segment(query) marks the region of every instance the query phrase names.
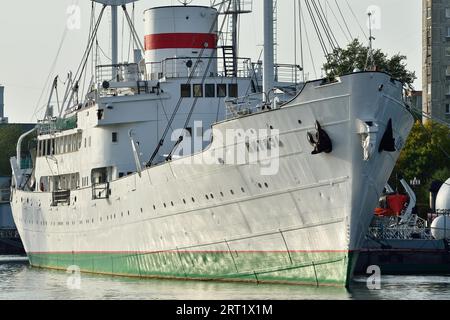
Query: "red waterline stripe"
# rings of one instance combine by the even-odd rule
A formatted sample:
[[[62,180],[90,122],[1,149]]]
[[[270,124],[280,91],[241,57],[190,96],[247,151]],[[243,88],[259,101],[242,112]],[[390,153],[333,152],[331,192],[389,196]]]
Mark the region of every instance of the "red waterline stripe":
[[[180,49],[184,48],[199,49],[205,48],[216,49],[217,39],[217,34],[199,33],[166,33],[162,34],[145,35],[145,50],[166,49]]]
[[[209,251],[179,250],[173,250],[147,251],[80,251],[74,252],[70,251],[50,252],[29,252],[29,254],[39,255],[50,254],[72,254],[76,255],[85,254],[143,254],[166,253],[225,253],[229,253],[229,251]],[[353,252],[356,250],[289,250],[290,253],[346,253]],[[286,250],[272,251],[246,251],[232,250],[232,252],[243,253],[286,253]]]

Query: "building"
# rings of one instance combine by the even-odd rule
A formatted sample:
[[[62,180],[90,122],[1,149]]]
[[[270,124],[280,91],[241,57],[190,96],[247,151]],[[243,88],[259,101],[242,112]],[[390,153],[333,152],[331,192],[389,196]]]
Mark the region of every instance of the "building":
[[[423,0],[423,26],[422,30],[423,36],[423,102],[422,109],[433,118],[450,122],[450,0]]]
[[[420,110],[422,109],[423,101],[423,95],[422,91],[410,91],[408,92],[407,93],[407,101],[410,106],[414,109],[416,110]]]
[[[4,87],[0,85],[0,124],[9,122],[8,121],[8,117],[7,119],[4,115]]]

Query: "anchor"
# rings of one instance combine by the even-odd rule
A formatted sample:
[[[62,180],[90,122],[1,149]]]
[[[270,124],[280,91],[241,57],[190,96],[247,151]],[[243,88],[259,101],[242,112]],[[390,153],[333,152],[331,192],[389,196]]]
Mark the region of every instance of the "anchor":
[[[319,154],[323,152],[327,153],[331,153],[332,151],[332,143],[330,138],[326,131],[322,129],[321,124],[317,121],[316,120],[315,126],[317,131],[314,133],[308,132],[307,135],[308,142],[314,147],[314,149],[311,154],[316,155],[314,154]]]

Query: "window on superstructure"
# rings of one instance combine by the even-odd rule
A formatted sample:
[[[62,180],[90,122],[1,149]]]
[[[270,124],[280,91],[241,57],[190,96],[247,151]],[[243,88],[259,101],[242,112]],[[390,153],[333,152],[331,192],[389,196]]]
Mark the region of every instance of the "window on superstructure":
[[[193,87],[193,93],[194,97],[198,98],[203,97],[203,85],[201,84],[194,84]]]
[[[56,151],[55,146],[55,139],[51,139],[51,155],[55,155]]]
[[[49,156],[51,155],[51,147],[50,140],[46,140],[46,155]]]
[[[221,97],[222,98],[227,96],[227,85],[225,84],[218,84],[217,87],[217,97]]]
[[[230,97],[237,98],[238,96],[238,85],[236,84],[229,84],[228,89],[229,90],[228,95]]]
[[[181,84],[181,97],[187,98],[191,97],[191,85],[189,84]]]
[[[215,98],[215,85],[213,84],[206,84],[205,87],[205,97],[208,98]]]
[[[112,132],[112,142],[114,143],[118,143],[118,133],[116,132]]]
[[[450,104],[446,104],[445,107],[445,113],[446,115],[450,115]]]
[[[37,155],[38,157],[42,156],[42,141],[38,141]]]
[[[450,8],[446,8],[445,10],[445,14],[446,18],[450,18]]]

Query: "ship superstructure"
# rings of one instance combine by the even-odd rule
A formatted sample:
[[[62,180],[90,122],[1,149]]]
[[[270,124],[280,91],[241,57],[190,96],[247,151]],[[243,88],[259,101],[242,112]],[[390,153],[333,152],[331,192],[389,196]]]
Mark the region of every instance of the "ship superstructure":
[[[52,117],[50,111],[38,127],[19,139],[17,157],[11,161],[14,175],[11,203],[16,223],[32,266],[62,269],[75,265],[85,272],[143,277],[298,283],[320,285],[346,285],[350,280],[357,255],[372,217],[370,213],[376,205],[413,123],[402,97],[402,84],[386,74],[377,72],[358,72],[330,80],[322,79],[301,84],[294,78],[286,87],[302,88],[294,97],[274,77],[276,69],[269,49],[263,65],[237,57],[235,47],[218,46],[221,30],[218,16],[244,13],[244,1],[224,1],[218,7],[182,6],[157,7],[145,11],[146,34],[144,43],[139,46],[134,63],[118,64],[113,50],[113,65],[97,66],[95,78],[84,101],[77,101],[78,75],[74,76],[58,117]],[[32,170],[20,167],[22,140],[30,134],[37,134],[37,149]],[[98,1],[103,5],[99,20],[109,5],[113,10],[113,48],[116,42],[114,28],[119,5],[130,22],[126,5],[132,1]],[[273,1],[264,0],[266,23],[272,22]],[[265,47],[273,46],[273,30],[266,28]]]

